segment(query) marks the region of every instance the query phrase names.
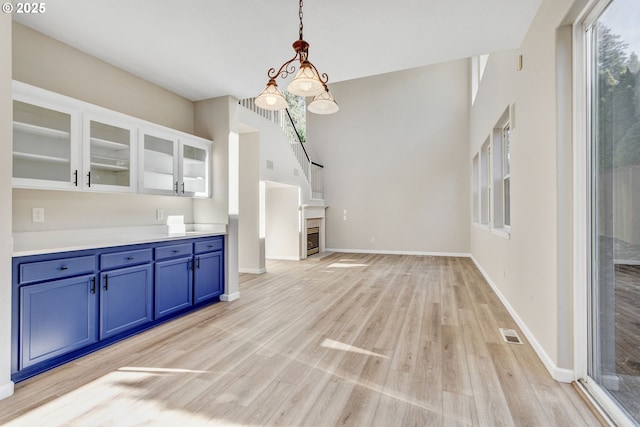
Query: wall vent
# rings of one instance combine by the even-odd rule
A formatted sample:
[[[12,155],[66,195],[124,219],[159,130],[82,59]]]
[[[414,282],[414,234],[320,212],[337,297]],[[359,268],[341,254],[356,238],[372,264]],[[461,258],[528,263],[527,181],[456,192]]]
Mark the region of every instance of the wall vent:
[[[274,169],[274,165],[273,161],[269,160],[266,160],[266,168],[269,169],[273,170]]]
[[[506,343],[517,344],[523,344],[520,338],[515,330],[511,329],[503,328],[499,328],[500,333],[503,339]]]

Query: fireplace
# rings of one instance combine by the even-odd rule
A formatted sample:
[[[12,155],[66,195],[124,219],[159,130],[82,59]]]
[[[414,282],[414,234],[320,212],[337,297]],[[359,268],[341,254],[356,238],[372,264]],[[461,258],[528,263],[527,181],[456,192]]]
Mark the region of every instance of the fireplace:
[[[307,256],[315,254],[319,252],[319,233],[320,231],[319,227],[308,227],[307,230]]]

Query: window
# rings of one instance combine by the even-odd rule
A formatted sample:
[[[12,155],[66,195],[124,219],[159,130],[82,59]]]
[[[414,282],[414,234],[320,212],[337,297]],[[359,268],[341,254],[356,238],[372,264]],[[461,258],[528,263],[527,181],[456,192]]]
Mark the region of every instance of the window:
[[[473,105],[480,85],[489,56],[489,54],[482,55],[471,57],[471,104]]]
[[[494,127],[492,135],[492,173],[493,195],[493,215],[492,222],[493,228],[500,230],[507,231],[510,226],[510,137],[511,133],[510,116],[510,109],[506,108],[504,112]]]
[[[510,227],[511,223],[510,222],[510,160],[511,156],[510,149],[510,126],[509,124],[503,129],[502,138],[502,152],[503,174],[502,180],[503,182],[503,225],[506,227]]]
[[[490,201],[492,192],[492,187],[490,173],[489,173],[491,161],[491,147],[489,139],[487,139],[481,149],[480,156],[481,196],[480,206],[481,212],[480,219],[482,225],[490,225],[491,213],[491,205]]]
[[[599,2],[586,23],[586,82],[588,88],[586,126],[588,146],[586,161],[589,176],[587,190],[589,206],[587,241],[589,267],[586,280],[588,313],[586,321],[588,333],[587,346],[587,372],[584,380],[589,390],[614,419],[615,425],[632,425],[640,422],[640,348],[638,344],[640,317],[640,232],[640,81],[638,23],[640,19],[640,9],[637,1],[614,0]]]
[[[472,219],[473,223],[479,223],[479,191],[480,193],[479,184],[479,156],[480,155],[476,154],[473,159],[472,164]]]

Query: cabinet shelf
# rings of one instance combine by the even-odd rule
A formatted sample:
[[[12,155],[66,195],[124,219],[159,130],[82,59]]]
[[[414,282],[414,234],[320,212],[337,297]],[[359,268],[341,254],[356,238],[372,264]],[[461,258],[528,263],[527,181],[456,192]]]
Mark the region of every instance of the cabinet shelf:
[[[13,121],[13,129],[25,133],[42,136],[60,139],[70,139],[70,132],[44,127],[16,121]]]
[[[113,171],[128,171],[131,169],[127,166],[122,166],[109,164],[92,162],[90,164],[92,169],[97,169]]]
[[[13,154],[14,158],[29,160],[39,161],[53,163],[60,163],[58,164],[70,163],[70,159],[58,157],[43,155],[21,152],[15,152],[14,150]]]
[[[193,159],[185,157],[184,156],[183,161],[184,163],[190,165],[205,165],[205,161],[203,160]]]
[[[131,147],[127,144],[114,141],[91,137],[90,139],[92,147],[108,149],[109,150],[129,150]]]
[[[108,162],[129,163],[129,159],[128,157],[124,157],[112,156],[100,154],[92,154],[91,157],[92,162],[99,163]]]
[[[144,152],[144,156],[149,159],[153,161],[163,161],[161,160],[169,161],[173,162],[173,155],[171,154],[161,152],[153,150],[145,149]]]

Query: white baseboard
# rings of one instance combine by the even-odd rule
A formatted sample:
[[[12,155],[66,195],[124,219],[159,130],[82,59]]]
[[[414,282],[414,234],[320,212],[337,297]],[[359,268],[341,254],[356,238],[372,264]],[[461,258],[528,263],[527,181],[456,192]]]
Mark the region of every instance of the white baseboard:
[[[378,250],[358,249],[348,249],[326,248],[325,251],[328,252],[351,253],[375,254],[390,255],[404,255],[427,256],[459,257],[471,257],[471,253],[435,252],[413,251]]]
[[[239,273],[259,274],[262,274],[266,272],[267,271],[265,267],[257,269],[251,268],[239,268]]]
[[[521,318],[486,272],[471,254],[472,260],[490,286],[518,325],[549,372],[554,379],[560,382],[569,383],[576,380],[576,376],[574,370],[570,369],[561,368],[556,365],[543,348]]]
[[[12,382],[7,382],[9,383],[0,386],[0,400],[7,398],[13,395],[14,393],[14,383]]]
[[[300,259],[299,257],[291,256],[268,256],[270,257],[266,257],[266,259],[271,260],[280,260],[295,261],[299,261]]]
[[[224,302],[230,302],[235,300],[239,298],[241,296],[240,295],[239,291],[231,294],[223,294],[220,296],[220,300]]]

